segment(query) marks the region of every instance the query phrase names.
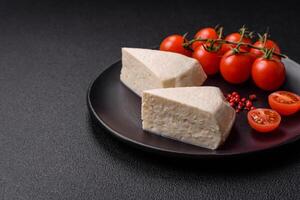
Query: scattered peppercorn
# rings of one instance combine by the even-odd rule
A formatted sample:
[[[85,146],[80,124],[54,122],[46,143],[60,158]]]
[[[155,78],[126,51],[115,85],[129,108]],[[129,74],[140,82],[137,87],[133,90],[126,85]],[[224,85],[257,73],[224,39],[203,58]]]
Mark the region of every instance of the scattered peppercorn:
[[[251,108],[252,104],[253,103],[249,100],[247,100],[246,103],[246,107],[247,107]]]
[[[256,100],[256,95],[254,94],[249,95],[249,99],[245,98],[246,97],[241,98],[240,94],[238,92],[234,91],[235,92],[229,93],[226,95],[224,95],[227,101],[229,102],[230,106],[234,108],[236,112],[237,113],[238,113],[243,110],[247,110],[247,111],[255,109],[255,107],[253,105],[252,101]]]
[[[250,96],[249,94],[249,100],[253,101],[257,99],[257,96],[255,94],[251,94]]]

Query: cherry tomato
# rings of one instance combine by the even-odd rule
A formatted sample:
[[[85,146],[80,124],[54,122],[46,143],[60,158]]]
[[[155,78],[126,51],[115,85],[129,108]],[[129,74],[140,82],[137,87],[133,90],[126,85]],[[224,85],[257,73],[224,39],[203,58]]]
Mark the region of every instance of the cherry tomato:
[[[191,56],[193,52],[186,49],[183,46],[184,41],[185,43],[183,36],[179,35],[171,35],[164,39],[160,45],[160,50],[163,51],[168,51],[177,53],[182,54],[187,56]]]
[[[195,38],[208,39],[218,39],[218,35],[216,30],[214,28],[208,27],[206,28],[200,29],[196,34],[194,38],[197,39]],[[194,50],[202,44],[205,42],[197,41],[195,42],[193,42],[192,47]]]
[[[268,132],[272,131],[278,127],[281,121],[281,117],[275,110],[269,109],[257,108],[259,109],[256,109],[249,111],[247,116],[249,125],[254,129],[259,132]]]
[[[298,110],[299,112],[300,104],[300,97],[296,94],[286,91],[278,91],[269,95],[268,100],[270,107],[278,112],[279,114],[284,115],[290,115],[296,113]]]
[[[268,49],[270,49],[274,48],[274,52],[276,53],[280,53],[280,49],[278,45],[273,41],[268,39],[267,41],[266,39],[265,46],[262,41],[258,41],[253,44],[256,47],[262,48],[264,47]],[[257,57],[262,57],[264,55],[263,52],[257,49],[251,48],[250,52]]]
[[[242,42],[251,44],[252,43],[250,38],[243,37],[241,40],[241,34],[239,33],[233,33],[225,37],[225,40],[232,42]],[[220,51],[225,52],[226,52],[235,47],[237,46],[235,45],[227,44],[223,44],[222,46],[222,50]],[[241,49],[245,51],[249,51],[250,49],[248,47],[242,46],[241,45]]]
[[[253,62],[253,57],[247,53],[235,53],[231,50],[226,53],[222,58],[220,64],[220,72],[224,79],[230,83],[237,84],[244,82],[250,77],[252,64]]]
[[[206,74],[208,75],[212,75],[216,74],[219,70],[221,55],[217,52],[210,52],[205,49],[203,45],[201,45],[194,50],[192,57],[198,60]]]
[[[257,58],[253,64],[252,69],[252,78],[257,86],[262,89],[265,90],[270,91],[278,89],[284,82],[285,78],[285,68],[284,64],[280,61],[276,59]]]

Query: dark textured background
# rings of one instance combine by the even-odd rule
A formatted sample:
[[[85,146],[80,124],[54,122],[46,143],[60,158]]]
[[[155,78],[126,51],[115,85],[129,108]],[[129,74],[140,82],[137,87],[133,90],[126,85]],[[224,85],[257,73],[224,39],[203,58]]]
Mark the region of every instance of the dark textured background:
[[[171,33],[193,32],[198,28],[219,23],[224,25],[227,31],[232,31],[245,24],[258,31],[264,31],[266,26],[270,27],[273,38],[278,41],[283,51],[296,61],[300,62],[299,47],[300,42],[299,31],[299,6],[282,1],[282,3],[263,3],[257,4],[244,1],[225,3],[213,1],[209,3],[198,1],[185,2],[181,1],[163,2],[120,2],[108,1],[104,3],[85,1],[80,2],[76,1],[1,1],[0,6],[0,199],[8,200],[21,199],[197,199],[300,199],[300,156],[299,143],[267,154],[254,156],[250,158],[215,161],[204,160],[196,161],[166,158],[142,152],[126,145],[109,135],[103,128],[92,125],[86,105],[86,92],[90,81],[120,57],[120,46],[147,47],[159,44],[162,38]]]

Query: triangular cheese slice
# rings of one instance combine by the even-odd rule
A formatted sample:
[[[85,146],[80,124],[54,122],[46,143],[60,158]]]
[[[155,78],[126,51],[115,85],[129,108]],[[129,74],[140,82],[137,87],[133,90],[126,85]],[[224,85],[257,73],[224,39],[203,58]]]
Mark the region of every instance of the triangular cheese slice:
[[[197,60],[180,54],[175,53],[156,50],[135,48],[122,48],[122,67],[121,74],[120,78],[122,82],[134,92],[140,96],[141,96],[143,90],[158,88],[180,87],[189,86],[199,86],[203,84],[207,77],[205,73]]]
[[[189,87],[175,88],[155,89],[144,91],[142,97],[142,125],[144,130],[183,142],[211,149],[216,149],[225,141],[229,134],[235,119],[235,111],[225,99],[219,88],[207,86],[203,87]]]

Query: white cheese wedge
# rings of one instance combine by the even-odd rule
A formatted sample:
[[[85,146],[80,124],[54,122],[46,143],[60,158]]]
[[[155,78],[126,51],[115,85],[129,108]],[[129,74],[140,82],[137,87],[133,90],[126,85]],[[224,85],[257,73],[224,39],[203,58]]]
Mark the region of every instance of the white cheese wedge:
[[[175,53],[156,50],[135,48],[122,48],[122,68],[120,78],[123,83],[134,92],[141,97],[143,90],[158,88],[181,87],[188,86],[199,86],[203,84],[207,77],[205,73],[197,60],[180,54]]]
[[[219,88],[207,86],[201,87],[185,87],[175,88],[155,89],[144,91],[142,97],[142,126],[144,130],[166,137],[194,145],[210,149],[216,149],[225,141],[229,134],[235,119],[235,111],[225,99]]]

